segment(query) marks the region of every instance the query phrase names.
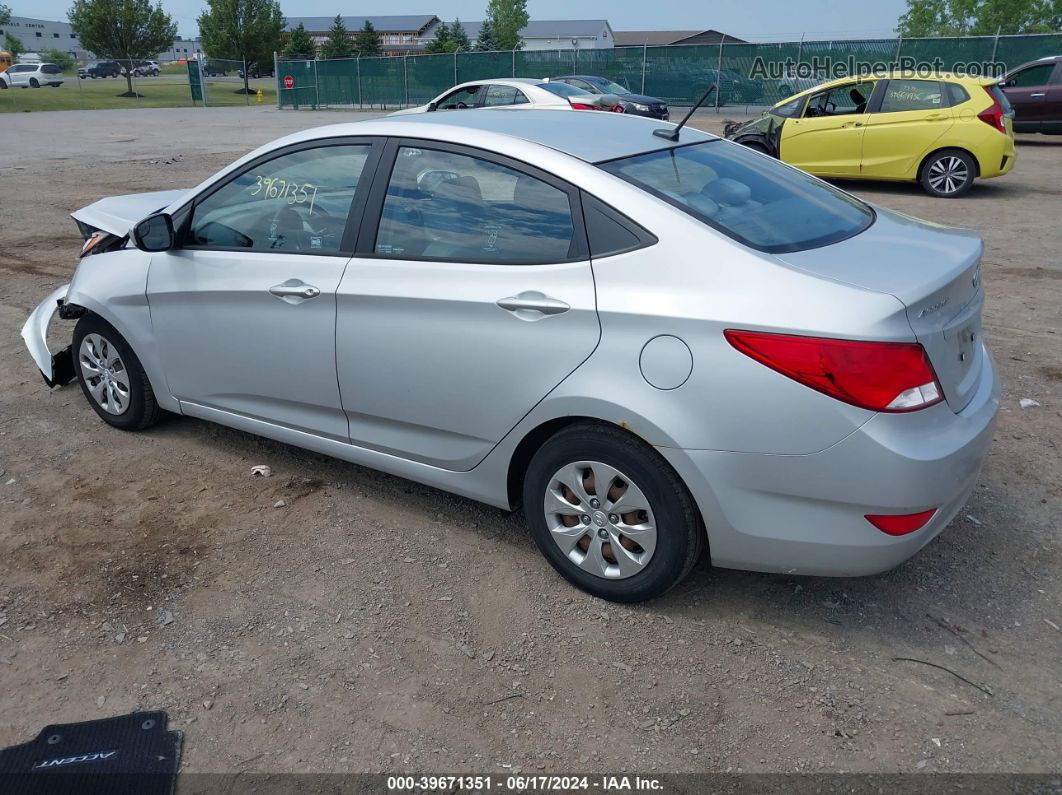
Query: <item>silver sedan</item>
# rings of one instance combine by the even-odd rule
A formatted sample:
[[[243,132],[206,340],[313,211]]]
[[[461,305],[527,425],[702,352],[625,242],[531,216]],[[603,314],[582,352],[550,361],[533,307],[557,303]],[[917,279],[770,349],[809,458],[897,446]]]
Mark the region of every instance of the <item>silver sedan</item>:
[[[609,600],[634,601],[654,597],[680,581],[706,548],[713,565],[793,574],[858,575],[880,572],[906,560],[943,530],[969,496],[988,447],[1000,397],[997,376],[981,338],[982,242],[976,233],[926,223],[867,204],[803,172],[711,135],[655,121],[612,114],[501,110],[489,113],[413,115],[306,130],[257,149],[193,189],[104,199],[73,214],[86,238],[74,279],[44,299],[22,333],[49,386],[77,380],[95,414],[118,429],[144,430],[170,412],[213,421],[418,481],[507,509],[523,507],[531,533],[546,559],[571,583]],[[44,341],[53,314],[75,322],[70,348],[52,353]]]

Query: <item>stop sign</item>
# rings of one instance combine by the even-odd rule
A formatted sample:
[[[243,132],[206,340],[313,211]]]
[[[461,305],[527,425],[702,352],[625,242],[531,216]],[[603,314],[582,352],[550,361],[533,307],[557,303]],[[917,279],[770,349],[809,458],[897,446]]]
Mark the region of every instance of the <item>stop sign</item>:
[[[292,75],[289,74],[284,76],[284,87],[287,89],[294,89],[295,81]]]

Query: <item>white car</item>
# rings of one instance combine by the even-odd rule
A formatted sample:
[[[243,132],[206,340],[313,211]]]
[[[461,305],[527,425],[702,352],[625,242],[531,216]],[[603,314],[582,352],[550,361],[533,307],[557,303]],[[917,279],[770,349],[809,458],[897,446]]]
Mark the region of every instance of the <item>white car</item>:
[[[614,95],[595,95],[566,84],[537,78],[507,78],[472,81],[458,85],[445,92],[427,104],[397,111],[392,116],[440,111],[492,107],[521,107],[543,109],[611,110],[622,106]]]
[[[9,67],[3,76],[6,81],[5,87],[37,88],[47,85],[59,87],[64,81],[60,67],[51,63],[43,63],[39,64],[17,64]]]

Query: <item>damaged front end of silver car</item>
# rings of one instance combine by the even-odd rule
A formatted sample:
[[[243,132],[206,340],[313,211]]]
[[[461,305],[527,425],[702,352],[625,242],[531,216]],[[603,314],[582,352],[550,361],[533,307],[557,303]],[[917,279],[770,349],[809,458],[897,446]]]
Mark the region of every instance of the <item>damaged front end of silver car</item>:
[[[50,387],[62,386],[73,381],[76,377],[71,346],[69,345],[54,353],[49,348],[47,339],[50,325],[56,315],[65,320],[75,320],[84,314],[85,308],[68,303],[66,299],[70,283],[57,288],[42,301],[29,316],[21,331],[22,337],[33,360],[37,365],[46,384]],[[83,244],[79,259],[114,249],[124,243],[125,237],[87,224],[75,213],[74,217],[82,234]]]

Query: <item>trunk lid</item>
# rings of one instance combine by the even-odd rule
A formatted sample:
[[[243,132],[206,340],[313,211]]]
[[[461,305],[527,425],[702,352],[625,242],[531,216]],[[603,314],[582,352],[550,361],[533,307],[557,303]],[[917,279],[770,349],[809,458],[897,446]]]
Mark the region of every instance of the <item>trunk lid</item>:
[[[788,265],[825,278],[893,295],[904,304],[914,336],[924,347],[934,367],[949,406],[956,412],[961,411],[973,396],[985,361],[981,336],[981,318],[984,299],[981,271],[983,241],[974,231],[941,226],[876,207],[877,220],[861,234],[839,243],[817,249],[778,255]]]
[[[132,226],[144,218],[169,206],[186,194],[187,190],[169,190],[104,198],[72,213],[72,217],[80,223],[93,229],[101,230],[123,238],[130,230]]]

